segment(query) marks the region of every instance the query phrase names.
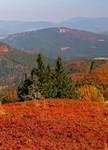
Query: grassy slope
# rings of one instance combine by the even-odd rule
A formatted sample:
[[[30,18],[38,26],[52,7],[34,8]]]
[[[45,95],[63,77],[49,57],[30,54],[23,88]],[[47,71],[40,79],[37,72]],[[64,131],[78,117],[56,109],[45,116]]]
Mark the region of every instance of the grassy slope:
[[[81,149],[94,150],[98,149],[103,150],[108,148],[108,106],[104,104],[98,103],[83,102],[78,100],[63,100],[57,99],[59,100],[51,100],[37,101],[21,103],[11,104],[0,106],[0,136],[2,137],[0,140],[0,149],[4,150],[5,149],[21,149],[28,150],[26,149],[39,150],[73,150],[71,149],[77,150]]]

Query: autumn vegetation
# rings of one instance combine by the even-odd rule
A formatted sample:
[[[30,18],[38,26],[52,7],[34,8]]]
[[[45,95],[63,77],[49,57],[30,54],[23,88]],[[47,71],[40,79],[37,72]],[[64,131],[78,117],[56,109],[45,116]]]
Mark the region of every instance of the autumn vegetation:
[[[51,68],[50,65],[45,66],[43,60],[42,61],[42,56],[39,54],[37,58],[37,67],[33,68],[29,77],[26,74],[25,79],[18,88],[18,93],[19,99],[20,101],[36,99],[54,98],[78,98],[78,95],[74,85],[73,86],[72,81],[71,79],[65,71],[63,63],[61,58],[58,58],[56,61],[55,68]]]
[[[0,106],[0,137],[2,137],[0,140],[0,150],[19,150],[17,149],[26,150],[82,150],[108,150],[108,105],[104,103],[90,102],[82,101],[78,100],[62,99],[50,99],[48,100],[41,100],[29,102],[10,104]]]
[[[0,137],[2,137],[0,140],[0,150],[64,150],[108,150],[108,105],[105,100],[107,100],[108,87],[107,84],[102,83],[96,75],[93,75],[101,70],[94,72],[93,67],[93,63],[88,67],[88,71],[84,74],[78,73],[75,77],[67,72],[66,67],[63,63],[61,58],[57,59],[54,68],[49,65],[45,65],[43,61],[42,56],[39,54],[37,58],[37,64],[30,72],[30,74],[25,74],[25,77],[16,89],[12,90],[7,90],[1,95],[0,116]],[[79,66],[79,64],[76,65]]]
[[[74,65],[64,64],[61,58],[58,58],[55,63],[55,65],[51,66],[48,64],[44,63],[42,54],[38,54],[36,61],[36,64],[33,69],[28,72],[30,72],[29,74],[25,74],[25,79],[20,82],[18,87],[16,88],[18,89],[11,90],[7,90],[2,93],[2,95],[0,95],[1,99],[1,103],[11,103],[19,101],[25,101],[37,99],[60,98],[66,98],[73,99],[71,98],[89,101],[93,101],[102,102],[107,101],[108,97],[108,88],[107,75],[108,73],[106,68],[108,67],[108,63],[102,62],[103,61],[98,62],[92,61],[84,62],[76,61],[76,62],[72,64]],[[75,72],[79,70],[77,73]],[[76,66],[76,70],[75,69]]]

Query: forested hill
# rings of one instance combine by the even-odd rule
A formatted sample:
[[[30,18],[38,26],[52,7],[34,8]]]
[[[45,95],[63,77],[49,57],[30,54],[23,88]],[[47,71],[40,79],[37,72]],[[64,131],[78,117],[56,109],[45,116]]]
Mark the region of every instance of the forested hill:
[[[28,50],[39,53],[41,52],[43,55],[47,55],[50,58],[56,58],[57,56],[61,56],[61,57],[66,59],[70,58],[81,57],[93,57],[108,56],[108,37],[106,36],[80,30],[71,29],[63,27],[59,27],[61,28],[51,28],[39,30],[38,31],[26,32],[9,36],[5,39],[3,41],[11,46],[16,48],[19,49]]]
[[[37,54],[35,53],[27,52],[19,50],[12,48],[9,46],[5,44],[1,43],[0,44],[0,88],[4,87],[5,89],[5,85],[7,87],[12,87],[16,86],[17,83],[22,80],[25,74],[25,73],[29,73],[31,69],[35,66],[36,66],[36,60]],[[52,61],[53,60],[47,59],[49,58],[43,56],[45,64],[46,63],[50,63],[51,65]]]

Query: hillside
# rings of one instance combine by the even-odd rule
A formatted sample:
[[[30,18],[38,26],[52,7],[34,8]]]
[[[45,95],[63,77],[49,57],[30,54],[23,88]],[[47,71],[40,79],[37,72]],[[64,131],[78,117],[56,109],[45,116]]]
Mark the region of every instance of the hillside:
[[[83,73],[84,75],[89,74],[92,61],[93,62],[94,62],[93,66],[92,70],[93,69],[92,71],[94,71],[104,65],[105,65],[105,67],[108,62],[108,60],[102,60],[88,59],[77,59],[75,60],[70,60],[65,62],[65,66],[69,72],[69,74],[74,74],[79,73],[79,74]]]
[[[0,90],[7,88],[15,87],[21,80],[23,80],[25,73],[27,73],[29,74],[32,69],[36,66],[36,60],[37,54],[33,52],[27,51],[23,51],[12,48],[6,44],[0,43]],[[94,61],[95,61],[95,63],[93,67],[93,71],[92,76],[98,78],[101,84],[102,83],[107,84],[107,75],[108,61],[106,60],[101,60],[85,59],[81,58],[83,59],[69,59],[64,61],[66,71],[70,74],[68,75],[72,75],[72,79],[75,80],[80,77],[85,76],[89,73],[90,69],[91,62]],[[43,56],[43,61],[44,59],[45,64],[49,64],[52,66],[54,66],[54,60],[50,59],[47,57]]]
[[[60,56],[65,59],[73,57],[73,58],[78,57],[91,57],[108,56],[108,37],[104,36],[105,35],[100,35],[90,32],[83,31],[79,30],[71,29],[62,27],[60,28],[51,28],[35,31],[30,32],[26,32],[9,36],[5,39],[2,41],[13,47],[18,48],[16,49],[30,50],[36,52],[40,52],[45,55],[46,55],[51,58],[55,58],[58,56]]]
[[[0,46],[0,90],[6,87],[12,87],[16,86],[17,82],[19,85],[19,80],[20,82],[23,78],[25,74],[25,73],[29,73],[30,72],[32,68],[36,66],[36,58],[37,54],[29,52],[22,51],[15,49],[12,48],[5,44],[1,43]],[[52,63],[53,62],[49,59],[45,57],[44,58],[44,62]]]
[[[90,94],[86,95],[87,91],[88,91],[89,94],[90,93],[90,89],[89,88],[90,86],[94,86],[98,88],[104,97],[104,100],[108,101],[108,60],[83,60],[77,61],[79,60],[75,61],[74,61],[69,64],[66,65],[66,69],[67,67],[71,78],[74,84],[78,85],[78,87],[82,87],[82,92],[88,97],[90,96],[88,95]],[[88,86],[88,89],[86,92],[87,87],[86,88],[85,90],[84,87],[86,87],[84,86]],[[92,96],[95,95],[93,92]],[[91,66],[92,64],[92,68],[91,70]],[[97,98],[98,100],[100,99],[98,98]],[[91,99],[93,99],[92,97]]]
[[[0,141],[0,149],[13,149],[17,149],[48,150],[68,150],[72,149],[79,150],[83,149],[91,150],[89,149],[98,150],[108,150],[108,105],[101,103],[95,103],[87,102],[76,100],[64,99],[66,100],[60,99],[50,100],[28,102],[20,103],[5,105],[0,105],[0,136],[2,137]]]

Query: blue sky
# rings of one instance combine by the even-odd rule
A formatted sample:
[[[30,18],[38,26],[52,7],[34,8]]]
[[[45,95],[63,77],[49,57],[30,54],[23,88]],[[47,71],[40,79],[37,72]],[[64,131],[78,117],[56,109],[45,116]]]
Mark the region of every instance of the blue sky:
[[[108,17],[108,0],[0,0],[0,20],[32,20],[37,21],[41,20],[54,21],[59,21],[69,19],[75,17],[81,16],[90,17]]]

